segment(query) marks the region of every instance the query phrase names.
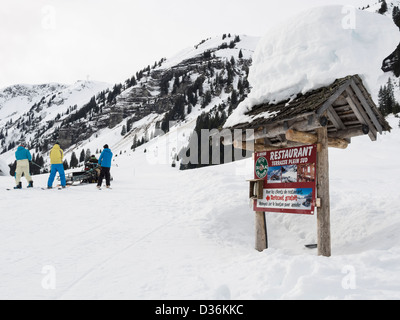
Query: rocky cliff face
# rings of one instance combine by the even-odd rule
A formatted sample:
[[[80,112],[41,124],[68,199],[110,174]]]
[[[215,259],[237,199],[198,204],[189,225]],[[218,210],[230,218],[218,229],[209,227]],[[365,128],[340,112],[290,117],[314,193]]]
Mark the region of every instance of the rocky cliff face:
[[[226,113],[235,108],[240,100],[244,98],[250,90],[247,79],[252,54],[259,39],[248,37],[230,37],[226,36],[208,40],[193,48],[189,49],[178,57],[162,61],[152,67],[145,68],[123,84],[115,85],[114,88],[100,93],[88,104],[84,108],[65,117],[58,131],[58,135],[66,148],[80,141],[87,139],[97,131],[106,128],[113,128],[123,121],[134,123],[152,114],[165,115],[164,121],[182,121],[195,110],[200,114],[202,110],[224,103]],[[126,134],[130,132],[129,125]]]
[[[394,73],[396,77],[400,77],[400,44],[395,51],[383,61],[382,70],[385,72],[392,72]]]
[[[12,153],[19,141],[24,140],[30,149],[37,154],[45,154],[58,139],[64,150],[72,149],[105,128],[113,128],[124,123],[127,129],[124,135],[129,136],[135,135],[139,131],[136,123],[149,116],[155,122],[150,125],[168,131],[168,121],[184,121],[188,118],[194,119],[205,112],[218,110],[222,117],[226,117],[248,93],[250,89],[247,78],[252,55],[258,42],[258,38],[239,36],[225,35],[204,40],[194,47],[181,51],[177,56],[154,63],[152,67],[148,66],[123,83],[112,86],[103,83],[80,81],[71,86],[56,84],[33,86],[20,85],[0,90],[0,154],[11,154],[3,158],[12,158]],[[143,134],[134,138],[143,141],[145,137]],[[152,136],[146,132],[147,140]]]

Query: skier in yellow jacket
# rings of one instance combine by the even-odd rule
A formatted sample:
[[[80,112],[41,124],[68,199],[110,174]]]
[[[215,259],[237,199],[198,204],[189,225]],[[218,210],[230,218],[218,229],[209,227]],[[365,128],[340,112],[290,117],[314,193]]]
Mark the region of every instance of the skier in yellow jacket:
[[[62,148],[61,150],[60,145],[57,141],[50,152],[51,168],[51,170],[50,175],[48,181],[48,189],[51,189],[57,172],[59,173],[62,188],[65,188],[66,184],[65,171],[64,173],[63,160],[64,154]]]

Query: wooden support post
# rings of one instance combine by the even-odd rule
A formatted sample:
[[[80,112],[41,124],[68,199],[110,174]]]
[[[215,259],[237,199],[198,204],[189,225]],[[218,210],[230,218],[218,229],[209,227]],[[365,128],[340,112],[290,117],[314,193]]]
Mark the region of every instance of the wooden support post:
[[[268,239],[267,234],[266,217],[265,212],[256,212],[256,219],[255,223],[256,229],[256,240],[255,247],[257,251],[261,252],[267,249],[268,249]]]
[[[318,232],[318,255],[327,257],[331,257],[331,243],[330,220],[330,204],[329,181],[329,168],[328,145],[328,136],[327,127],[317,129],[318,145],[320,146],[317,158],[317,188],[318,198],[321,199],[321,206],[317,209],[318,215],[317,214]]]

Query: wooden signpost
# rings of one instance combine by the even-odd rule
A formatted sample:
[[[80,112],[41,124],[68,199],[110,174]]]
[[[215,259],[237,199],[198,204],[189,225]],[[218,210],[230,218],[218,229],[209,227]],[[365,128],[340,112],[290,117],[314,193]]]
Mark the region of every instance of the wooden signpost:
[[[254,202],[254,210],[256,213],[256,250],[262,251],[268,248],[268,244],[266,220],[265,212],[288,213],[295,214],[314,215],[316,203],[316,175],[317,153],[317,145],[310,145],[277,150],[261,152],[254,155],[255,171],[254,169],[255,180],[249,180],[250,184],[250,197]]]
[[[255,179],[250,181],[250,198],[254,200],[256,238],[254,247],[260,252],[268,248],[268,242],[266,216],[262,206],[269,212],[275,212],[313,215],[317,206],[318,242],[318,254],[327,257],[331,256],[330,209],[328,136],[326,127],[317,129],[316,145],[277,150],[255,154]],[[314,172],[308,176],[304,176],[304,165],[308,172]],[[277,155],[281,160],[272,161]],[[310,141],[309,137],[305,137],[307,142],[314,142]],[[274,184],[280,188],[274,188]],[[287,178],[283,177],[286,172]]]
[[[327,257],[331,257],[330,206],[329,181],[329,158],[328,147],[346,149],[354,137],[368,135],[372,141],[377,141],[377,133],[390,132],[391,128],[378,109],[364,85],[360,76],[354,75],[337,80],[329,86],[323,87],[304,94],[300,93],[293,99],[272,104],[263,104],[255,106],[246,113],[248,122],[237,124],[229,129],[254,130],[254,135],[244,134],[241,140],[224,141],[224,145],[231,144],[235,147],[255,151],[255,179],[250,181],[250,196],[254,201],[254,207],[256,214],[256,250],[261,251],[265,250],[268,246],[265,212],[281,212],[307,214],[313,214],[317,209],[318,247],[318,254]],[[294,185],[274,187],[270,185],[279,180],[279,170],[273,173],[271,169],[271,178],[268,183],[268,172],[265,167],[270,167],[268,155],[278,155],[308,145],[316,145],[316,150],[314,187]],[[283,167],[297,164],[277,161],[272,167],[282,167],[281,172],[292,169]],[[312,196],[308,196],[309,188],[313,189]],[[298,166],[297,171],[301,173],[305,170]],[[305,201],[298,201],[302,196]],[[264,154],[265,161],[260,153]]]
[[[322,128],[317,129],[318,141],[317,171],[317,189],[318,197],[320,200],[320,206],[318,209],[317,221],[318,227],[318,254],[322,256],[329,257],[331,256],[331,242],[330,219],[330,203],[329,180],[329,166],[328,143],[328,135],[327,128],[322,127]]]

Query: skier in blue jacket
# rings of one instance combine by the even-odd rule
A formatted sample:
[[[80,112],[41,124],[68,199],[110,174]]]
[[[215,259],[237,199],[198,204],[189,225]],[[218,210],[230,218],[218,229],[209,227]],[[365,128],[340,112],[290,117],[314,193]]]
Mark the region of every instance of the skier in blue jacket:
[[[16,185],[15,189],[21,189],[22,187],[21,178],[23,173],[28,183],[28,188],[32,188],[33,186],[33,181],[30,174],[30,166],[29,162],[33,160],[31,154],[28,149],[25,148],[25,144],[24,143],[20,143],[20,144],[16,152],[15,151],[15,156],[17,161],[16,174],[15,176],[16,180]]]
[[[106,187],[110,189],[110,171],[113,154],[109,148],[107,144],[103,147],[104,149],[99,158],[98,162],[101,167],[101,170],[100,175],[98,181],[97,187],[100,189],[102,184],[103,179],[105,176],[106,182]]]

